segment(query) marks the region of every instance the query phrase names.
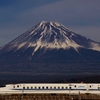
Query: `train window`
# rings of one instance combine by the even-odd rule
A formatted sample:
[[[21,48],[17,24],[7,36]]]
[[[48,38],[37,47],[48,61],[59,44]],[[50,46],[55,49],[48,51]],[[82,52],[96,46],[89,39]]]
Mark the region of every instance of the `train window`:
[[[74,87],[76,88],[76,84]]]
[[[66,88],[67,90],[67,87]]]
[[[68,88],[71,89],[71,87]]]
[[[19,87],[19,85],[16,86]]]
[[[25,89],[25,87],[22,88]]]
[[[56,87],[53,88],[56,89]]]
[[[33,87],[30,88],[33,89]]]
[[[37,89],[37,87],[34,88]]]
[[[45,88],[48,89],[48,87]]]
[[[41,88],[44,89],[44,86]]]
[[[52,87],[49,88],[52,89]]]
[[[64,89],[64,87],[61,88]]]
[[[97,88],[100,89],[100,87]]]
[[[91,89],[91,84],[90,87]]]
[[[40,87],[37,88],[40,89]]]
[[[15,88],[15,86],[12,87]]]
[[[29,89],[29,87],[26,88]]]
[[[60,87],[57,88],[60,89]]]

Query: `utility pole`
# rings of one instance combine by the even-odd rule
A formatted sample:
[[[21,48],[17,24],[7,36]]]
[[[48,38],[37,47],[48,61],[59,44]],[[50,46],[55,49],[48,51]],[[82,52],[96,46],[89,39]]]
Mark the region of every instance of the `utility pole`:
[[[80,90],[79,93],[79,100],[81,100]]]
[[[22,92],[22,96],[21,100],[23,100],[24,91],[25,87],[23,83]]]
[[[70,92],[71,88],[71,84],[69,84],[69,99],[71,100],[71,92],[70,94],[71,90]]]

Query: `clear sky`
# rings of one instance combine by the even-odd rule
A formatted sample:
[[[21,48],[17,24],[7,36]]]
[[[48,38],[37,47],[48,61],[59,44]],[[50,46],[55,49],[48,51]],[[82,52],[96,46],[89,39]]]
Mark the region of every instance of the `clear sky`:
[[[94,40],[100,42],[100,0],[0,0],[0,46],[1,46],[9,42],[29,29],[35,25],[42,21],[50,21],[57,22],[61,23],[73,31],[84,36]]]

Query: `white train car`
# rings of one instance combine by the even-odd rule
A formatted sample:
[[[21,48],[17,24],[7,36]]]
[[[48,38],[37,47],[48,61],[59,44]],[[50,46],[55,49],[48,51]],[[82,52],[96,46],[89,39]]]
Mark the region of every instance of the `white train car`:
[[[100,94],[100,86],[99,82],[98,84],[94,83],[96,84],[90,83],[61,83],[63,84],[59,83],[55,84],[57,83],[34,83],[36,84],[30,83],[21,83],[19,84],[11,84],[4,86],[6,87],[1,87],[0,90],[0,94],[29,94],[34,93],[32,94],[37,93],[44,93],[42,94],[50,93],[54,93],[58,94],[56,93],[65,94],[76,94],[83,93],[81,94],[87,93],[96,94]]]

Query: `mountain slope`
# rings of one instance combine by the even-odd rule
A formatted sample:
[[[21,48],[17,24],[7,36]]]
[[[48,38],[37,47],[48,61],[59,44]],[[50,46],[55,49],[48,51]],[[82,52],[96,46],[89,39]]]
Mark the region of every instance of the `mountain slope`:
[[[52,57],[48,60],[50,60],[54,56],[53,51],[56,52],[58,52],[62,50],[67,52],[71,50],[75,52],[72,55],[77,55],[79,58],[80,56],[79,48],[93,50],[100,51],[100,43],[95,42],[92,40],[84,37],[72,31],[61,24],[57,22],[50,22],[42,21],[37,25],[32,28],[20,36],[9,43],[2,47],[1,48],[0,52],[0,56],[4,58],[5,57],[7,58],[8,56],[8,59],[15,58],[15,60],[21,58],[19,59],[24,59],[31,60],[36,58],[36,59],[46,54],[46,55],[49,54],[45,52],[51,52]],[[71,56],[71,55],[70,53],[69,59],[74,57]],[[59,55],[60,54],[56,53],[55,56]],[[57,59],[57,57],[53,58],[56,59]],[[67,57],[62,57],[64,58],[68,57],[66,56]],[[40,53],[39,54],[39,55],[36,54]],[[47,59],[46,56],[45,58]]]
[[[49,22],[43,21],[38,24],[23,34],[12,41],[5,45],[0,48],[0,75],[3,77],[8,77],[14,79],[13,74],[16,77],[21,80],[21,78],[23,77],[19,78],[18,77],[22,75],[25,78],[24,76],[30,77],[30,79],[34,77],[34,81],[35,80],[41,81],[40,80],[44,81],[44,77],[46,76],[45,82],[46,81],[50,81],[54,80],[58,81],[67,78],[75,76],[86,75],[92,75],[97,74],[98,76],[100,69],[100,43],[87,38],[80,35],[67,28],[61,24],[57,22]],[[59,76],[59,79],[56,78]],[[36,78],[39,77],[39,79]]]
[[[13,50],[15,52],[21,49],[23,49],[23,51],[24,51],[29,48],[33,48],[33,52],[32,50],[31,52],[33,56],[34,54],[37,50],[41,48],[45,48],[45,50],[50,49],[66,49],[73,48],[77,51],[79,47],[83,48],[95,50],[100,51],[100,43],[94,42],[94,41],[77,34],[74,32],[73,32],[61,24],[57,22],[49,22],[43,21],[37,25],[26,32],[20,36],[3,47],[2,47],[0,51],[9,51]]]

